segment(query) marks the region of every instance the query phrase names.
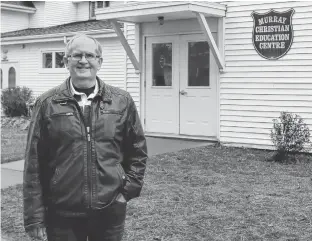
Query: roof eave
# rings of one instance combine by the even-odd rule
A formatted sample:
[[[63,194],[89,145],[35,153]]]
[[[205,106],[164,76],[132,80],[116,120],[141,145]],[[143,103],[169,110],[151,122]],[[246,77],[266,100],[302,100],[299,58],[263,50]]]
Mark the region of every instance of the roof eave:
[[[19,12],[30,13],[35,13],[36,11],[36,9],[34,8],[21,6],[9,4],[3,3],[1,3],[1,10],[7,10]]]
[[[161,16],[165,15],[165,20],[175,20],[189,18],[196,18],[196,14],[193,12],[199,12],[203,13],[207,17],[225,17],[226,6],[218,3],[204,2],[191,2],[187,1],[183,2],[177,2],[175,1],[169,2],[156,2],[130,3],[113,7],[101,9],[96,9],[96,20],[105,20],[114,19],[119,21],[137,23],[149,22],[153,22],[158,21],[157,16]]]

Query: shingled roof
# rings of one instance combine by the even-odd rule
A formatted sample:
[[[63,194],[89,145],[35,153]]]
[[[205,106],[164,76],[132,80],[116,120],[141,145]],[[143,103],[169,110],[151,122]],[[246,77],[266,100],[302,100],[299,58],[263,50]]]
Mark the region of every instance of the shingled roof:
[[[35,8],[35,7],[32,1],[2,1],[2,3],[7,4],[20,6],[22,7],[26,7]]]
[[[60,25],[43,28],[31,28],[20,30],[2,33],[1,32],[1,37],[2,39],[12,37],[19,37],[26,36],[39,35],[54,34],[61,33],[74,32],[87,31],[94,30],[109,29],[113,29],[111,25],[108,21],[90,20],[86,21],[76,22]],[[123,28],[123,24],[120,24],[120,27]]]

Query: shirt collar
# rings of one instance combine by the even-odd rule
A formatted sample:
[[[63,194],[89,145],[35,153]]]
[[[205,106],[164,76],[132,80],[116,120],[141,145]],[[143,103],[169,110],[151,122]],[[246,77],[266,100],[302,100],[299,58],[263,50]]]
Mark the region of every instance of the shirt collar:
[[[72,82],[71,78],[70,80],[70,85],[71,93],[74,95],[85,95],[85,93],[80,92],[76,91],[76,90],[73,85]],[[98,85],[98,81],[96,79],[95,87],[93,93],[92,93],[88,96],[88,100],[90,98],[94,98],[94,96],[98,93],[99,89]]]

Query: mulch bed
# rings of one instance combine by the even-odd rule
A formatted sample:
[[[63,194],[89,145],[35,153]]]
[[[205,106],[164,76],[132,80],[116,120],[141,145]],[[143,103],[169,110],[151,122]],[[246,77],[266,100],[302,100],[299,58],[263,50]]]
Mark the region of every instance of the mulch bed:
[[[312,156],[307,154],[298,156],[296,162],[280,163],[267,161],[273,152],[261,150],[211,146],[185,150],[175,153],[164,154],[152,157],[148,162],[144,188],[141,197],[130,201],[128,207],[124,240],[131,241],[170,241],[245,240],[251,241],[255,240],[312,240]],[[23,230],[22,213],[22,185],[2,190],[2,232],[14,240],[29,241]]]
[[[15,118],[7,117],[1,117],[1,163],[5,163],[24,159],[25,150],[26,146],[26,141],[29,123],[30,123],[30,118],[26,117],[13,117]]]

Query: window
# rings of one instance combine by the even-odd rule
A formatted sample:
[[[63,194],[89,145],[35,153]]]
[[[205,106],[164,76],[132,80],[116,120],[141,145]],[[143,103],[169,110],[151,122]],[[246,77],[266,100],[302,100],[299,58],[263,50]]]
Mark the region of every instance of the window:
[[[104,8],[106,8],[110,6],[110,1],[93,1],[89,2],[89,18],[91,19],[95,19],[96,15],[95,17],[95,9]]]
[[[210,85],[209,80],[209,67],[210,63],[209,54],[209,46],[207,42],[189,42],[188,47],[188,86],[208,86]]]
[[[1,70],[1,74],[0,79],[1,77],[1,82],[0,85],[1,83],[0,89],[4,88],[2,87],[3,85],[3,76],[2,69],[0,69]]]
[[[63,60],[65,53],[60,51],[48,51],[42,53],[42,68],[45,69],[66,68]]]
[[[110,6],[110,1],[97,1],[96,4],[97,2],[96,8],[105,8]]]
[[[152,73],[153,77],[153,86],[172,86],[172,43],[160,43],[158,44],[154,44],[152,45],[153,51],[152,53],[153,65]]]
[[[98,1],[96,2],[97,4],[97,8],[103,8],[104,6],[104,2],[102,1]]]
[[[91,19],[95,19],[95,2],[89,2],[89,18]]]
[[[16,87],[16,72],[14,67],[11,67],[9,70],[9,88]]]

